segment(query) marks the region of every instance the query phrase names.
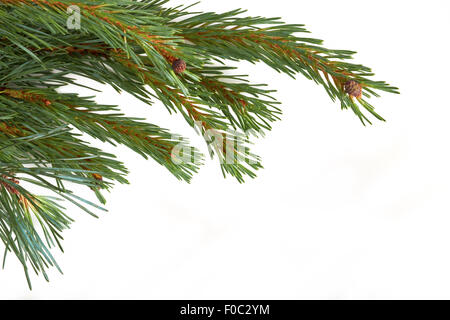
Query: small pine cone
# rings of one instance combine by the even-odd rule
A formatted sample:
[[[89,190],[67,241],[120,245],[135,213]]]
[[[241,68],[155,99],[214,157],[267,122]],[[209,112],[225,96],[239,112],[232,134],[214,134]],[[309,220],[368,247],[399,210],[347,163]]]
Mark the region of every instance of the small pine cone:
[[[91,175],[95,178],[93,179],[95,179],[99,181],[103,181],[103,177],[100,175],[95,173]]]
[[[348,80],[344,85],[344,91],[348,94],[353,97],[360,98],[362,95],[362,87],[360,83],[354,80]]]
[[[187,66],[185,61],[181,59],[178,59],[173,62],[172,67],[175,73],[179,74],[183,73],[186,69]]]

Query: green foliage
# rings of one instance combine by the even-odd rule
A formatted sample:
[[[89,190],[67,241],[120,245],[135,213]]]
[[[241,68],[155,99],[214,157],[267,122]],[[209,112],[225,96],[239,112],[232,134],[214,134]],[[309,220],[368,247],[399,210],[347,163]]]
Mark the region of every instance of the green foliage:
[[[192,12],[190,7],[169,7],[167,0],[117,0],[107,1],[0,0],[0,237],[6,248],[5,253],[14,252],[27,273],[31,269],[46,276],[46,268],[57,265],[48,249],[54,246],[60,247],[61,233],[72,221],[64,212],[59,200],[68,200],[95,216],[89,207],[101,208],[73,193],[69,188],[71,184],[80,184],[92,189],[104,205],[103,191],[109,190],[115,182],[126,183],[126,169],[115,157],[89,145],[73,129],[105,142],[124,145],[146,158],[151,158],[165,167],[178,179],[189,182],[201,163],[202,157],[184,157],[181,163],[171,151],[175,149],[189,150],[193,154],[200,154],[188,145],[187,140],[155,125],[121,114],[115,106],[97,104],[89,97],[60,93],[57,88],[69,84],[76,84],[70,75],[79,75],[113,87],[119,92],[125,91],[148,104],[158,99],[170,112],[182,115],[188,124],[204,136],[212,156],[217,156],[224,172],[243,182],[246,176],[255,177],[255,171],[262,167],[259,157],[248,151],[251,136],[258,136],[271,129],[271,124],[279,119],[281,111],[266,85],[249,83],[245,76],[232,74],[233,68],[226,66],[226,60],[260,62],[294,78],[299,73],[322,86],[333,101],[339,101],[343,109],[351,109],[363,123],[371,123],[363,110],[382,120],[367,99],[378,95],[378,91],[397,93],[397,89],[372,78],[373,74],[369,68],[349,62],[355,52],[344,50],[330,50],[322,46],[322,41],[304,36],[308,32],[303,25],[288,25],[276,18],[246,17],[241,9],[220,14]],[[81,17],[80,30],[70,30],[66,25],[73,12],[67,9],[72,5],[78,6]],[[362,86],[362,96],[353,96],[346,92],[345,85],[351,79]],[[177,59],[183,59],[188,65],[186,72],[176,74],[170,65]],[[37,196],[28,191],[32,185],[51,192],[54,196]]]

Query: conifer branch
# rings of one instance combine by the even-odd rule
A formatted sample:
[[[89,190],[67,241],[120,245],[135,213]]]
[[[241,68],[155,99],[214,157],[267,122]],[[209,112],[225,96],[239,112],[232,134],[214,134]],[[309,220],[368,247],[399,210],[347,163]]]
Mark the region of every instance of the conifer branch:
[[[107,2],[90,0],[0,0],[0,235],[7,252],[14,253],[22,264],[30,284],[29,270],[46,276],[47,267],[57,266],[50,252],[50,247],[61,247],[62,232],[72,221],[64,212],[59,200],[66,200],[95,216],[92,208],[103,209],[92,202],[77,196],[70,190],[71,184],[79,184],[91,189],[101,203],[106,203],[102,193],[110,190],[114,183],[127,183],[125,166],[113,156],[89,145],[81,134],[73,133],[72,128],[104,142],[124,145],[146,158],[151,158],[167,169],[178,179],[190,181],[202,161],[202,156],[181,137],[144,120],[128,117],[115,106],[98,104],[90,98],[59,92],[60,87],[69,84],[83,86],[71,77],[76,75],[109,85],[119,92],[125,91],[149,105],[159,100],[170,113],[178,113],[205,139],[210,155],[218,157],[224,175],[231,175],[241,182],[247,177],[256,177],[255,172],[262,167],[261,160],[249,150],[250,138],[264,135],[281,116],[280,105],[266,85],[249,83],[246,76],[234,74],[233,68],[226,66],[226,60],[263,62],[276,71],[295,77],[300,74],[322,86],[333,101],[338,101],[343,109],[351,109],[364,124],[371,123],[367,112],[380,120],[384,120],[368,101],[382,92],[397,93],[398,89],[375,79],[370,68],[350,62],[354,55],[353,51],[327,49],[320,40],[305,36],[309,31],[302,25],[285,24],[278,18],[246,17],[243,10],[234,10],[220,14],[192,12],[190,6],[170,7],[168,0],[112,0]],[[81,30],[69,30],[67,22],[76,7],[80,15]],[[34,194],[34,187],[49,191],[53,196]]]

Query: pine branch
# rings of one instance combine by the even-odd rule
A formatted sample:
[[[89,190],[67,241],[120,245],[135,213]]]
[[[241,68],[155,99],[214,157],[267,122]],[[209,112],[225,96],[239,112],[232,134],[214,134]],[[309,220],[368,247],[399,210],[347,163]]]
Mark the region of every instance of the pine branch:
[[[66,158],[55,149],[50,148],[53,158],[39,152],[47,150],[41,146],[50,147],[48,141],[68,134],[67,128],[61,127],[45,132],[24,136],[22,130],[17,129],[9,130],[10,126],[2,126],[2,133],[7,127],[6,134],[16,135],[20,132],[20,138],[9,138],[7,146],[1,146],[0,161],[0,239],[5,243],[5,259],[8,252],[13,252],[23,265],[30,287],[29,267],[38,274],[42,273],[47,280],[46,269],[51,266],[58,267],[49,250],[56,245],[62,249],[60,242],[62,238],[61,232],[69,227],[72,220],[63,213],[63,207],[57,203],[57,198],[38,196],[33,194],[23,187],[21,182],[42,187],[75,204],[87,212],[95,216],[83,203],[97,207],[88,201],[76,196],[64,186],[64,182],[76,183],[93,187],[106,187],[110,184],[100,183],[90,174],[97,172],[108,177],[109,169],[105,170],[97,169],[97,171],[76,169],[78,166],[89,165],[101,156],[92,154],[84,158]],[[122,167],[116,162],[115,166],[124,171]],[[39,232],[43,232],[44,240],[40,237]],[[55,180],[57,183],[51,183],[49,179]],[[101,161],[103,167],[106,161]],[[58,141],[51,140],[51,144]],[[2,142],[4,138],[0,136]]]
[[[352,109],[362,122],[371,122],[359,109],[358,103],[369,112],[380,120],[384,120],[375,112],[373,107],[361,96],[355,97],[350,96],[345,92],[344,87],[347,82],[353,80],[357,81],[363,87],[363,95],[368,98],[372,95],[378,96],[375,90],[398,93],[397,88],[389,86],[385,82],[375,81],[368,78],[373,75],[372,70],[364,66],[345,62],[353,57],[354,52],[345,50],[330,50],[320,46],[321,40],[296,36],[297,33],[309,33],[302,25],[287,25],[277,19],[267,19],[259,17],[240,18],[235,16],[246,11],[236,10],[224,14],[204,13],[193,15],[189,12],[185,12],[174,15],[173,18],[187,17],[181,21],[173,22],[171,25],[182,30],[181,36],[193,43],[195,47],[200,47],[207,53],[222,59],[245,60],[252,62],[262,61],[277,71],[285,73],[293,77],[299,73],[323,86],[333,101],[339,99],[343,109]],[[262,29],[261,25],[269,25]]]
[[[73,133],[72,128],[104,142],[124,145],[146,158],[152,158],[179,179],[189,181],[202,163],[202,156],[183,138],[144,120],[128,117],[115,106],[96,104],[92,98],[59,92],[59,88],[69,84],[83,86],[72,79],[73,74],[112,86],[119,93],[125,91],[149,105],[156,100],[161,102],[169,112],[180,114],[206,141],[210,155],[218,158],[224,175],[232,175],[241,183],[248,177],[255,177],[255,171],[262,168],[261,160],[249,150],[250,138],[263,136],[281,116],[279,104],[265,84],[251,84],[244,75],[234,75],[226,60],[262,62],[277,71],[295,77],[300,74],[322,86],[333,101],[339,101],[343,109],[351,109],[365,125],[370,122],[367,112],[380,120],[384,120],[368,101],[369,97],[378,97],[380,92],[398,93],[397,88],[373,79],[373,71],[362,65],[350,63],[355,51],[325,49],[321,40],[306,37],[307,29],[302,25],[285,24],[279,18],[245,17],[240,9],[221,14],[192,12],[190,6],[167,7],[168,0],[112,0],[107,2],[87,0],[0,0],[0,237],[8,252],[14,253],[22,264],[29,280],[30,269],[47,278],[46,269],[56,265],[49,248],[61,246],[62,232],[72,221],[65,213],[58,200],[67,200],[95,216],[91,207],[103,209],[89,201],[78,197],[69,187],[74,183],[91,189],[101,203],[106,203],[101,192],[107,191],[116,183],[126,183],[126,169],[114,156],[89,145],[82,134]],[[81,30],[69,30],[66,23],[74,9],[80,10]],[[33,186],[49,191],[53,196],[41,196],[31,192]]]
[[[123,144],[146,158],[151,157],[159,163],[164,166],[178,178],[187,181],[191,179],[192,173],[198,171],[196,162],[175,165],[172,159],[172,149],[183,142],[183,148],[190,148],[180,136],[173,135],[157,126],[138,121],[138,119],[128,118],[119,113],[109,114],[104,112],[120,111],[113,106],[107,106],[97,105],[92,101],[80,98],[76,95],[70,94],[59,94],[53,90],[42,90],[37,91],[5,89],[0,92],[10,97],[28,102],[27,106],[34,106],[45,118],[70,124],[81,131],[104,142]]]

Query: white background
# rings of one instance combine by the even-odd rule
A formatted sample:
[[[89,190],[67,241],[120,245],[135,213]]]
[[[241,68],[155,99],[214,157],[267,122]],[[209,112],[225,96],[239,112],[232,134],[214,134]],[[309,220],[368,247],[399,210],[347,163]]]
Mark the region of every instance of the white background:
[[[355,61],[372,67],[379,78],[400,87],[402,95],[386,94],[372,101],[388,122],[364,128],[350,111],[341,111],[340,106],[331,102],[322,88],[299,76],[297,82],[264,66],[239,63],[240,73],[250,73],[254,82],[267,83],[279,92],[275,95],[283,104],[283,119],[266,138],[257,142],[255,151],[263,157],[265,168],[256,180],[240,186],[230,178],[223,180],[217,161],[209,161],[190,185],[179,182],[154,162],[141,159],[125,148],[104,147],[116,153],[129,167],[131,185],[117,186],[108,197],[108,212],[96,220],[72,208],[69,213],[78,220],[65,235],[65,255],[55,254],[66,275],[51,272],[51,283],[33,277],[34,291],[28,291],[20,265],[10,256],[5,270],[0,272],[0,298],[55,299],[131,298],[139,299],[343,299],[450,298],[450,144],[450,105],[448,97],[450,6],[449,1],[298,1],[282,0],[272,1],[204,0],[196,9],[220,11],[246,7],[251,15],[280,16],[288,23],[305,23],[315,37],[325,39],[325,46],[359,51]],[[205,147],[179,116],[169,116],[160,102],[148,107],[126,95],[119,96],[105,86],[105,94],[98,95],[97,102],[119,104],[127,114],[144,117],[157,124],[188,136],[200,147]]]

